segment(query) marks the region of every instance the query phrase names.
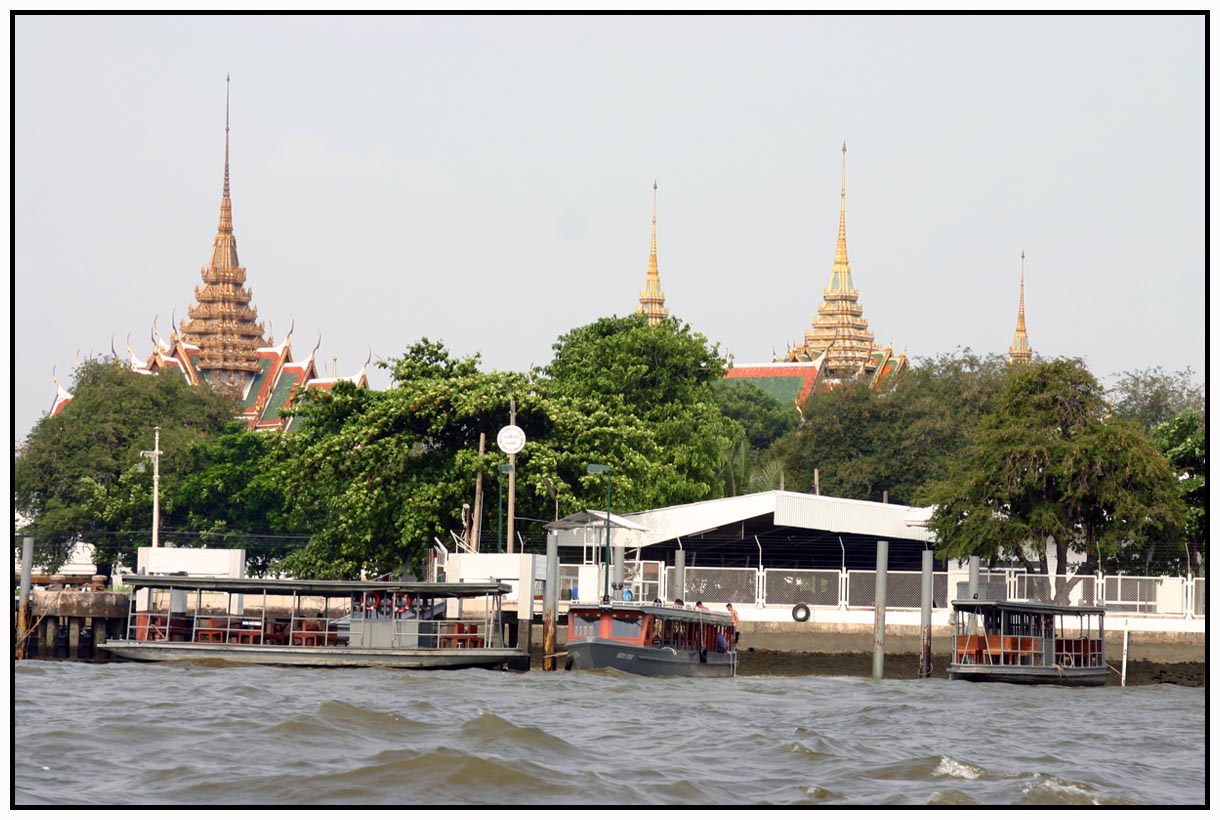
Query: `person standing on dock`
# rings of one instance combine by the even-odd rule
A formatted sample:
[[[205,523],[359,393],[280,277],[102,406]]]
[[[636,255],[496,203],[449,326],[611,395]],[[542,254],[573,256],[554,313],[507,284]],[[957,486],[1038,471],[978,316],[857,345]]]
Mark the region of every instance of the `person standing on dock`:
[[[736,646],[739,640],[738,621],[738,614],[731,602],[725,605],[732,618],[734,633],[733,645]]]

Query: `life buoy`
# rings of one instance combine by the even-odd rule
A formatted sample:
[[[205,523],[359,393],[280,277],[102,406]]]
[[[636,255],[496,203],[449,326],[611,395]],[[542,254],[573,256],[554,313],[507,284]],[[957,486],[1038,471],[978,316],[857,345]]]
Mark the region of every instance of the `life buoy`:
[[[811,612],[809,607],[803,603],[799,603],[793,607],[792,614],[793,619],[798,622],[805,622],[810,618]]]
[[[378,592],[366,592],[364,596],[364,608],[368,611],[375,611],[380,607],[381,601],[381,594]]]
[[[1062,654],[1059,659],[1059,664],[1066,668],[1071,668],[1074,664],[1074,660],[1072,655],[1068,654]]]
[[[395,606],[395,610],[397,614],[402,614],[410,610],[413,602],[410,595],[403,593],[397,593],[394,600]]]

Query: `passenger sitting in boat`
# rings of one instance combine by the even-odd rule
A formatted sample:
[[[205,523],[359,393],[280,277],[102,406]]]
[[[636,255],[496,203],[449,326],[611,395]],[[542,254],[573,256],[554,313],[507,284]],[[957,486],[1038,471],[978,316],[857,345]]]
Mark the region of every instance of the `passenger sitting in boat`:
[[[694,605],[695,609],[705,610],[709,609],[700,601],[697,601]]]
[[[674,607],[685,607],[684,601],[680,598],[676,598],[674,602]]]
[[[726,637],[723,633],[717,633],[715,644],[717,653],[723,653],[728,651],[728,645]]]

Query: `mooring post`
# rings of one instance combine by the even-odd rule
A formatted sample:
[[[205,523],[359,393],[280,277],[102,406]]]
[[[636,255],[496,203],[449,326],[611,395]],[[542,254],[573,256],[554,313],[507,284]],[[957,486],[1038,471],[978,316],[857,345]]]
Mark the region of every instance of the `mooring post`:
[[[555,671],[555,649],[556,617],[559,579],[558,540],[557,532],[548,530],[546,546],[546,571],[543,601],[543,671]]]
[[[968,568],[968,598],[972,600],[977,599],[978,595],[979,581],[979,556],[972,555],[969,559]],[[968,634],[975,635],[977,631],[977,615],[973,614],[968,616],[967,627]]]
[[[679,547],[675,552],[675,589],[670,591],[670,595],[671,599],[681,599],[685,600],[685,552],[683,548]]]
[[[24,659],[26,655],[26,650],[28,623],[28,609],[32,572],[33,548],[34,541],[32,537],[24,537],[22,544],[22,562],[17,624],[18,628],[18,638],[15,655],[16,659]]]
[[[1124,618],[1124,635],[1122,659],[1122,669],[1120,685],[1125,687],[1126,674],[1129,640],[1129,632],[1128,621]],[[1103,666],[1105,663],[1104,656],[1103,658]]]
[[[922,641],[919,677],[923,678],[930,677],[932,672],[931,658],[932,654],[931,637],[932,629],[931,618],[933,591],[933,562],[934,554],[932,550],[927,549],[922,552],[922,572],[921,629]]]
[[[613,547],[613,571],[612,588],[613,590],[612,599],[618,601],[625,600],[624,591],[624,583],[625,573],[624,569],[625,559],[625,547],[620,544]]]
[[[875,623],[873,669],[873,680],[883,679],[884,661],[885,618],[887,580],[886,575],[888,564],[888,541],[877,541],[876,579],[874,604],[875,610]]]

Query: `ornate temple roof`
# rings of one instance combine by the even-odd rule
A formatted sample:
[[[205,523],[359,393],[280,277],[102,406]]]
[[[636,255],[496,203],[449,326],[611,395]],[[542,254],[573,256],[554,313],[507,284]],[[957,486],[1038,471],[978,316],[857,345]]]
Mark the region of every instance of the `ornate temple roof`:
[[[263,324],[257,321],[257,311],[250,303],[252,292],[245,287],[246,270],[240,266],[233,229],[229,165],[229,111],[228,78],[226,78],[226,113],[224,179],[218,227],[209,264],[201,269],[202,287],[196,286],[194,293],[196,302],[188,310],[189,320],[181,321],[182,341],[198,348],[197,368],[200,375],[217,387],[244,397],[249,391],[253,378],[261,371],[258,349],[267,346]]]
[[[279,346],[265,331],[250,303],[250,291],[243,288],[246,272],[239,262],[233,233],[229,179],[228,96],[226,88],[226,126],[224,180],[219,225],[210,262],[201,272],[205,286],[195,288],[195,303],[188,312],[189,320],[180,323],[181,335],[172,330],[168,341],[161,336],[154,319],[152,330],[153,351],[145,360],[136,355],[128,340],[126,361],[115,352],[115,359],[140,374],[175,373],[193,386],[205,381],[233,393],[239,406],[238,417],[245,421],[249,430],[290,429],[295,420],[280,415],[305,388],[328,389],[345,380],[368,388],[367,369],[372,353],[358,374],[348,377],[320,377],[315,364],[317,345],[304,362],[293,362],[291,348],[292,328]],[[73,399],[56,377],[57,394],[50,415],[58,415]]]
[[[799,408],[817,386],[829,388],[845,381],[868,380],[873,390],[880,390],[886,379],[910,366],[906,352],[895,355],[892,344],[882,347],[877,346],[864,318],[853,281],[847,252],[846,231],[846,146],[844,142],[843,151],[838,234],[830,279],[810,329],[805,332],[803,343],[792,346],[781,360],[778,356],[771,365],[747,364],[730,367],[725,376],[730,379],[747,379],[786,403],[791,402]]]
[[[844,142],[842,165],[840,215],[834,259],[828,285],[823,292],[823,300],[809,330],[804,333],[804,343],[791,348],[785,357],[785,361],[812,361],[825,354],[824,368],[828,377],[841,378],[850,377],[863,367],[870,371],[875,352],[874,334],[870,332],[853,282],[847,253],[845,192],[846,146]]]
[[[1029,343],[1026,329],[1024,301],[1024,252],[1022,249],[1021,258],[1020,295],[1017,323],[1012,345],[1009,350],[1008,362],[1021,361],[1027,361],[1031,359],[1032,353]]]
[[[634,312],[647,315],[649,325],[654,325],[668,316],[669,310],[664,306],[665,294],[661,290],[657,258],[656,217],[656,198],[657,184],[654,179],[654,195],[650,253],[644,289],[640,293],[638,306]]]

